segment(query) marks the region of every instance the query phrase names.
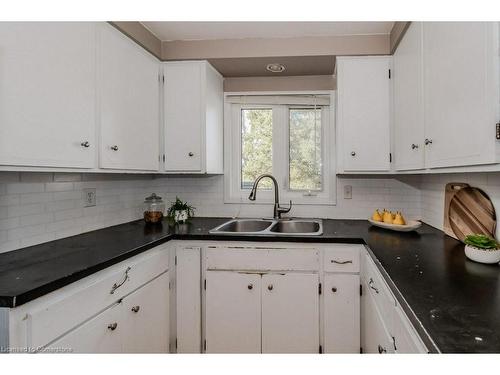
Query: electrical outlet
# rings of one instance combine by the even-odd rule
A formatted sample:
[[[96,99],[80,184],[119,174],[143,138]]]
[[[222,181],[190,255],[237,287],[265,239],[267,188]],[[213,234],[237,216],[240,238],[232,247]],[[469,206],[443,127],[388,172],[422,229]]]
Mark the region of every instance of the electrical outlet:
[[[344,199],[352,199],[352,186],[350,185],[345,185],[344,188]]]
[[[84,189],[83,190],[83,195],[84,207],[91,207],[96,206],[96,188],[86,188]]]

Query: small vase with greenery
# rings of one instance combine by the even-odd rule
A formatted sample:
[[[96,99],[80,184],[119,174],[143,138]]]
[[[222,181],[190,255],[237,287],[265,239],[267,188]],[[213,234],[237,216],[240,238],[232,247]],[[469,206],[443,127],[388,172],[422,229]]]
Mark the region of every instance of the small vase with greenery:
[[[492,264],[500,262],[500,247],[498,243],[495,239],[483,234],[472,234],[465,237],[464,242],[466,244],[465,249],[465,253],[468,258],[474,261],[482,263]]]
[[[186,202],[184,202],[177,197],[175,201],[170,207],[167,212],[167,216],[171,222],[176,223],[185,223],[194,216],[194,212],[195,208]]]

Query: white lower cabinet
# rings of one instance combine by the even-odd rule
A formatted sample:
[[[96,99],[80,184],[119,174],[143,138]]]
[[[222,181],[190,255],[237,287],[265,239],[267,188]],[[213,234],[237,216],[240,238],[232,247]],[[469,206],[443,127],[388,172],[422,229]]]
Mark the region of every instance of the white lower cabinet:
[[[327,274],[324,278],[324,352],[327,353],[359,353],[360,349],[360,279],[359,274]]]
[[[260,274],[218,271],[208,271],[206,275],[206,319],[205,352],[210,353],[261,353],[261,286],[262,280]]]
[[[285,274],[266,274],[262,276],[262,353],[318,353],[319,343],[319,310],[318,275],[305,273],[289,273]]]
[[[69,351],[75,353],[168,353],[169,323],[169,273],[166,272],[98,315],[49,345],[48,350],[52,351],[56,350]]]

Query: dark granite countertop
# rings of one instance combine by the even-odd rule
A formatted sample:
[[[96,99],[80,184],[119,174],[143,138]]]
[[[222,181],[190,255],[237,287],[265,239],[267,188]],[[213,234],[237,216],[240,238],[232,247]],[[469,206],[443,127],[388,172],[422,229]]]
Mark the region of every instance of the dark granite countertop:
[[[442,232],[425,224],[415,232],[404,233],[392,232],[371,226],[366,220],[323,220],[324,235],[314,237],[290,237],[226,236],[208,234],[209,230],[228,220],[227,218],[194,218],[192,223],[172,229],[166,225],[148,226],[141,221],[136,221],[6,253],[0,254],[0,307],[13,307],[18,306],[167,241],[173,239],[196,240],[318,242],[328,243],[335,242],[366,243],[369,247],[391,288],[428,346],[434,351],[425,331],[429,334],[440,352],[500,352],[500,268],[496,265],[483,265],[467,260],[461,243],[447,236]]]

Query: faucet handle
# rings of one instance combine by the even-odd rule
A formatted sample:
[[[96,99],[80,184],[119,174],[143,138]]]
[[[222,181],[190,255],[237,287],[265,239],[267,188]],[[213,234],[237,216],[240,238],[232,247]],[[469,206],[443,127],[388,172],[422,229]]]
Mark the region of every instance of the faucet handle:
[[[288,208],[280,207],[278,207],[279,212],[282,213],[288,213],[291,209],[293,205],[292,202],[292,200],[290,200],[290,203]]]

